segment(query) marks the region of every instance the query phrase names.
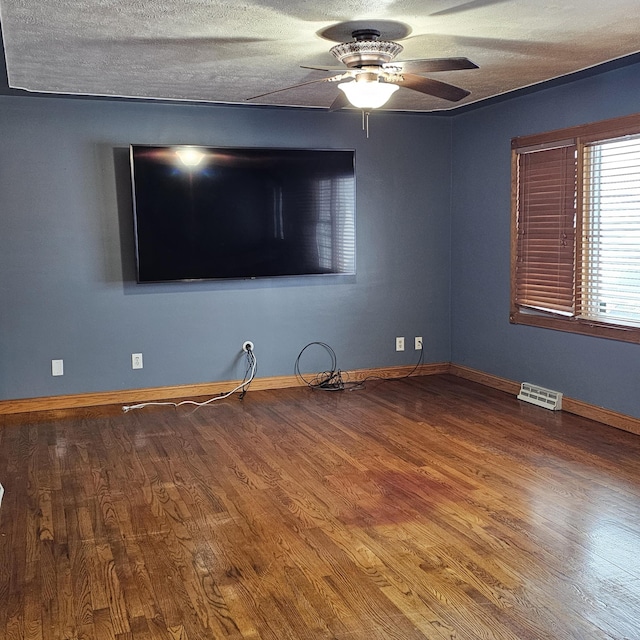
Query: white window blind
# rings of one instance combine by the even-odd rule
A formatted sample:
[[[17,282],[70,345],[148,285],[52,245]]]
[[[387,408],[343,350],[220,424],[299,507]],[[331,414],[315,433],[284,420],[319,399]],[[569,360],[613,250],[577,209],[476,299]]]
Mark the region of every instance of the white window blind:
[[[630,137],[586,144],[584,148],[584,169],[582,231],[582,281],[580,300],[580,316],[592,320],[640,327],[640,134]]]

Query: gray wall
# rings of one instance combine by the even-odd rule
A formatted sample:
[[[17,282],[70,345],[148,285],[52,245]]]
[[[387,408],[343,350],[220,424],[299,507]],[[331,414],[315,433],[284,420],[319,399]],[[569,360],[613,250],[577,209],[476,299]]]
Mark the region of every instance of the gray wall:
[[[424,336],[427,362],[451,361],[514,380],[527,381],[557,389],[575,398],[640,418],[640,345],[509,324],[510,138],[632,113],[640,102],[640,66],[636,65],[511,99],[450,118],[378,113],[371,118],[371,138],[363,137],[358,114],[309,111],[0,95],[0,399],[149,387],[234,379],[243,373],[239,349],[245,338],[255,341],[260,376],[291,375],[296,355],[309,341],[322,340],[334,346],[341,369],[413,364],[412,337]],[[295,147],[356,148],[357,171],[357,277],[347,277],[142,286],[134,284],[131,207],[125,151],[130,142]],[[310,350],[302,367],[315,372],[329,365],[324,352]],[[51,377],[50,360],[64,358],[65,376]],[[131,371],[130,353],[143,352],[145,369]],[[394,337],[406,336],[408,351],[395,353]]]
[[[378,113],[371,116],[371,138],[363,137],[359,114],[310,111],[57,98],[0,96],[0,399],[6,399],[183,384],[235,379],[244,371],[239,349],[246,338],[254,341],[260,376],[292,375],[296,356],[309,341],[325,341],[335,349],[342,369],[377,367],[416,362],[412,336],[423,335],[427,362],[450,361],[450,179],[451,121],[447,119]],[[357,276],[163,285],[135,285],[134,280],[131,204],[125,151],[130,143],[182,143],[240,146],[355,148],[357,169]],[[330,365],[325,353],[308,349],[301,367],[317,372]],[[51,377],[51,359],[64,358],[65,375]],[[144,370],[131,371],[131,352],[143,352]],[[402,354],[394,350],[397,335],[406,336],[408,349]]]
[[[640,345],[509,324],[510,162],[510,139],[516,136],[546,131],[636,113],[640,104],[640,65],[635,65],[503,102],[455,117],[453,126],[452,261],[452,361],[516,381],[527,381],[564,392],[568,396],[640,418]]]

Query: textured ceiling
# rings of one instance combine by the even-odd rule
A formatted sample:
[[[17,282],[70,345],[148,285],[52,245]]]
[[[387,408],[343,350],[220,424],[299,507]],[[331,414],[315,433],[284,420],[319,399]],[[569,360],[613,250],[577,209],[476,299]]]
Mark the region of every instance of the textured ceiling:
[[[398,59],[466,57],[479,65],[480,69],[428,74],[433,78],[469,89],[472,95],[455,104],[406,89],[398,90],[385,108],[397,110],[432,111],[458,107],[636,53],[640,48],[640,14],[638,0],[379,0],[254,0],[247,2],[211,0],[0,0],[0,9],[9,87],[39,92],[242,103],[250,96],[331,75],[324,72],[301,69],[299,65],[339,65],[328,50],[340,39],[350,40],[350,24],[382,26],[383,34],[405,46]],[[335,83],[316,83],[257,99],[252,103],[327,108],[339,92]]]

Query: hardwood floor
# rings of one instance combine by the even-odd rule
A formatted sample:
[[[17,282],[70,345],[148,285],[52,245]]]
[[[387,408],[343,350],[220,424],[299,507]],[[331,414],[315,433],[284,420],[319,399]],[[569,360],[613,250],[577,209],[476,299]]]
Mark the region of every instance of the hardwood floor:
[[[445,375],[371,384],[363,391],[315,393],[307,389],[250,392],[241,403],[236,397],[199,410],[152,408],[124,414],[117,409],[0,417],[0,479],[6,491],[0,513],[0,639],[178,640],[217,639],[444,640],[640,639],[640,437],[574,416],[528,406],[503,393]]]

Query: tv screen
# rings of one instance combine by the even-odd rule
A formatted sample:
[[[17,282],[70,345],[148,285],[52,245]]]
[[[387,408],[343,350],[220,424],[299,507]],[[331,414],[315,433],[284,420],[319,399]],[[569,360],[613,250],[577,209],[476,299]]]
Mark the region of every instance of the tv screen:
[[[139,283],[219,279],[355,273],[355,175],[353,150],[319,150],[130,145],[130,155],[133,190],[137,275]]]

